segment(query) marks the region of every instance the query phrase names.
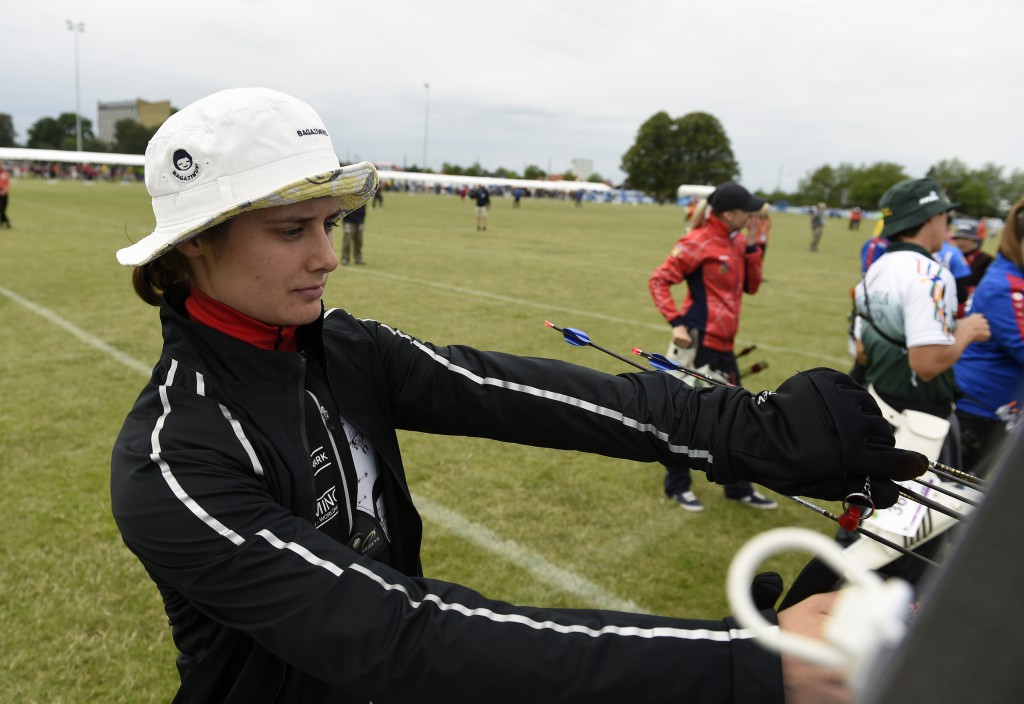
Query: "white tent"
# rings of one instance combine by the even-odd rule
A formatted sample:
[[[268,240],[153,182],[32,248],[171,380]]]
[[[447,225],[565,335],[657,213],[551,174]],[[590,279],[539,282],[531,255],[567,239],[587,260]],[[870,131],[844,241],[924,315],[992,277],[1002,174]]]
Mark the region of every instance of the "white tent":
[[[704,198],[711,194],[714,190],[714,186],[684,184],[679,186],[677,190],[677,198],[695,197],[700,198]]]

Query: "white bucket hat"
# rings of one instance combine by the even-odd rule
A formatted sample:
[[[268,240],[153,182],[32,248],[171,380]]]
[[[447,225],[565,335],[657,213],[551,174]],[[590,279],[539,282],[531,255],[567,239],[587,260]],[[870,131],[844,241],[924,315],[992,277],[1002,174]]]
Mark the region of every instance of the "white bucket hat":
[[[325,196],[339,197],[343,216],[369,201],[379,184],[374,165],[364,162],[341,168],[333,144],[321,118],[309,105],[283,93],[263,88],[246,88],[222,91],[196,101],[168,118],[150,141],[145,154],[145,179],[157,224],[152,234],[117,252],[117,259],[123,266],[138,266],[153,260],[195,235],[244,211],[289,204]]]

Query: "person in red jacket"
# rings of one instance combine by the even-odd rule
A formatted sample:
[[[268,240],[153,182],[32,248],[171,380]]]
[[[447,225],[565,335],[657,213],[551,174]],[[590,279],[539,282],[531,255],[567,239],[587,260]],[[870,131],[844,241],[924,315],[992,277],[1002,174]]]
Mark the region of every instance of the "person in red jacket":
[[[855,206],[850,210],[849,217],[849,230],[859,230],[860,223],[863,218],[863,212],[859,206]]]
[[[988,229],[987,219],[984,216],[979,219],[977,226],[977,235],[980,241],[984,242],[987,237]]]
[[[10,221],[6,214],[9,195],[10,183],[10,175],[5,165],[0,162],[0,228],[5,227],[10,230],[11,226]]]
[[[666,259],[652,274],[649,280],[649,288],[657,309],[672,327],[672,346],[691,352],[693,368],[708,367],[736,385],[740,382],[734,347],[743,293],[756,294],[762,280],[762,250],[755,244],[748,245],[742,231],[754,213],[760,212],[767,202],[753,195],[738,183],[727,182],[718,186],[707,199],[707,209],[695,212],[691,230],[678,241]],[[700,512],[704,507],[691,489],[692,482],[688,466],[666,466],[665,493],[683,509]],[[741,481],[724,487],[726,498],[755,508],[775,509],[776,503],[755,491],[749,482]],[[672,297],[671,287],[686,280],[688,293],[680,307]]]

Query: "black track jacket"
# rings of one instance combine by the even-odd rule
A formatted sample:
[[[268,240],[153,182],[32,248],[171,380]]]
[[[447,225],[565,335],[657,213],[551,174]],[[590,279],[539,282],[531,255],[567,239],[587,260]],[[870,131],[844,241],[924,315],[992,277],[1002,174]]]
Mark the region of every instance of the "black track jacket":
[[[161,310],[164,341],[163,355],[125,422],[113,452],[111,492],[114,516],[127,546],[140,559],[160,591],[178,650],[181,685],[175,702],[281,703],[376,702],[512,703],[537,702],[782,702],[781,668],[778,657],[765,652],[731,621],[699,621],[601,611],[520,607],[486,598],[466,587],[421,577],[419,559],[422,525],[409,493],[395,429],[484,437],[531,445],[585,451],[642,461],[705,466],[723,400],[732,389],[695,390],[662,373],[609,375],[557,361],[430,345],[383,324],[334,310],[298,333],[307,343],[320,337],[331,390],[340,412],[368,437],[378,452],[392,542],[390,566],[374,562],[314,529],[312,476],[303,422],[305,358],[298,353],[266,351],[193,322],[165,300]]]

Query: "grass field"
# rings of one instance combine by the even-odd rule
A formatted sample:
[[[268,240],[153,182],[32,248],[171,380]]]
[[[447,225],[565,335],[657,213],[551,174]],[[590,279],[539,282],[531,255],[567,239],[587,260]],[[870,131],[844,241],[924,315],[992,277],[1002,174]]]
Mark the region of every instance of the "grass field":
[[[9,212],[15,229],[0,231],[0,379],[0,514],[3,518],[0,613],[0,700],[11,702],[157,702],[170,700],[177,684],[173,647],[156,589],[120,540],[109,509],[108,476],[110,446],[160,350],[158,314],[129,292],[128,271],[115,264],[114,249],[149,232],[152,222],[148,197],[141,185],[23,182],[14,183]],[[627,605],[650,612],[714,618],[728,614],[723,585],[730,557],[746,539],[772,526],[801,525],[831,534],[831,524],[788,501],[770,513],[725,503],[719,490],[697,475],[694,487],[708,508],[702,515],[681,511],[662,496],[660,466],[480,441],[405,433],[402,437],[410,483],[426,518],[424,565],[429,576],[466,583],[491,597],[522,603],[570,607]],[[596,205],[575,209],[569,201],[527,200],[516,210],[509,200],[495,199],[487,232],[476,232],[471,202],[443,196],[386,194],[384,209],[369,210],[365,250],[368,267],[343,267],[332,277],[325,303],[382,320],[426,340],[558,358],[616,373],[631,369],[594,350],[569,347],[543,321],[584,329],[598,343],[627,355],[632,346],[664,352],[669,330],[652,305],[645,283],[680,234],[683,213],[677,207]],[[823,365],[845,370],[849,291],[859,275],[859,248],[874,223],[850,234],[844,221],[829,221],[818,253],[808,252],[810,228],[806,216],[777,215],[760,293],[745,300],[740,339],[760,348],[742,361],[768,361],[767,371],[747,379],[748,388],[773,388],[797,370]],[[768,564],[791,579],[805,559],[795,554]]]

